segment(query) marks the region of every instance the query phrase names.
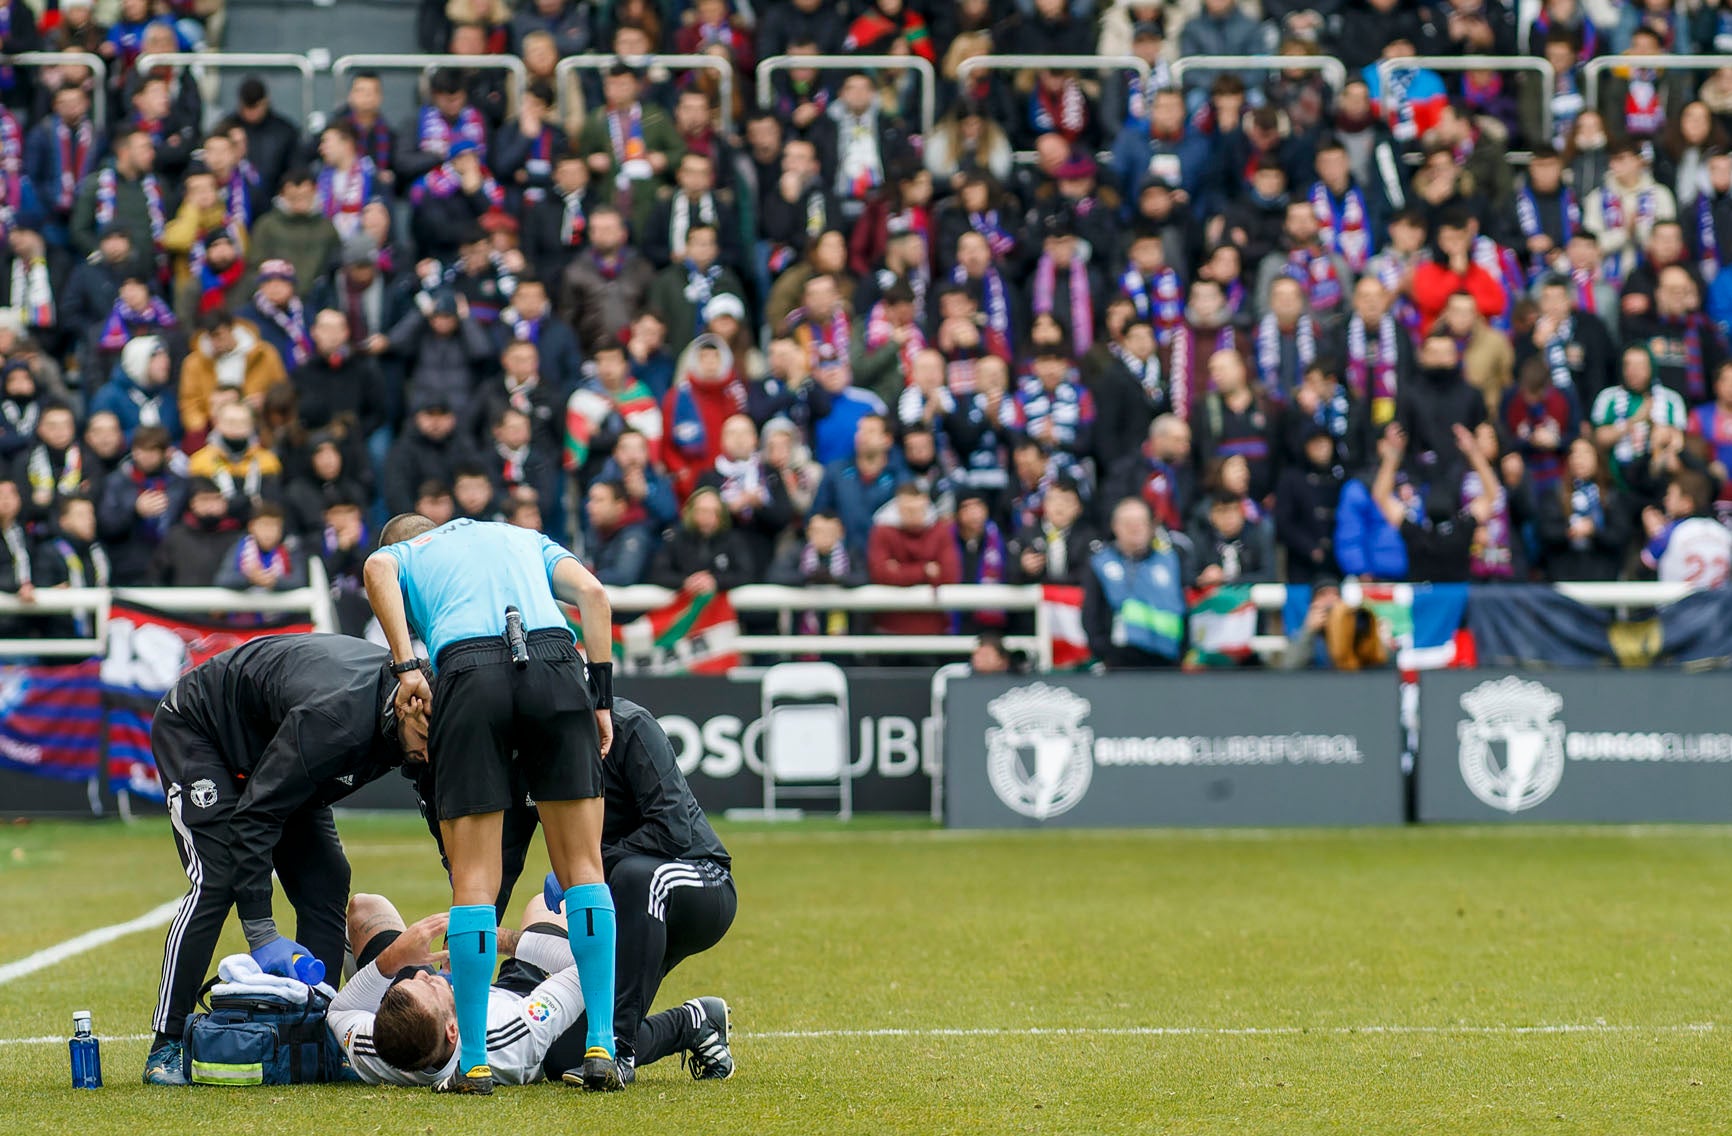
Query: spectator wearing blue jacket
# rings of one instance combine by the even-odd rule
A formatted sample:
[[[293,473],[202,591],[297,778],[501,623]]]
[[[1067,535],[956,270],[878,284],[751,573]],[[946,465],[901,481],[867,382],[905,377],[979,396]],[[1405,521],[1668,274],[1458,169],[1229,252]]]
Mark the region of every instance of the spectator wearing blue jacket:
[[[1336,514],[1334,540],[1335,561],[1343,574],[1365,580],[1402,581],[1407,578],[1408,566],[1406,549],[1400,532],[1388,523],[1373,498],[1365,477],[1356,477],[1348,480],[1342,488]],[[1411,494],[1411,487],[1403,485],[1399,491]]]
[[[818,389],[809,395],[810,412],[812,417],[812,447],[815,459],[826,466],[847,459],[850,453],[858,451],[857,433],[862,423],[869,417],[885,418],[888,412],[884,403],[876,394],[853,386],[849,368],[845,366],[826,366],[816,372],[814,383]],[[854,538],[850,529],[849,540]]]
[[[834,514],[842,520],[847,546],[862,549],[867,546],[875,514],[892,500],[897,484],[906,477],[899,460],[893,457],[894,448],[888,421],[880,414],[869,414],[859,419],[853,442],[853,458],[828,463],[812,507],[812,512]]]
[[[1151,177],[1182,191],[1193,201],[1198,195],[1210,164],[1209,143],[1189,122],[1183,97],[1177,90],[1167,89],[1154,93],[1147,122],[1127,121],[1112,145],[1112,166],[1114,178],[1127,205],[1126,216],[1146,178]]]
[[[171,441],[178,444],[182,436],[178,392],[171,374],[171,360],[166,344],[158,336],[140,336],[129,341],[123,349],[110,381],[96,393],[89,408],[92,415],[106,411],[116,415],[129,442],[140,425],[159,425],[168,431]]]

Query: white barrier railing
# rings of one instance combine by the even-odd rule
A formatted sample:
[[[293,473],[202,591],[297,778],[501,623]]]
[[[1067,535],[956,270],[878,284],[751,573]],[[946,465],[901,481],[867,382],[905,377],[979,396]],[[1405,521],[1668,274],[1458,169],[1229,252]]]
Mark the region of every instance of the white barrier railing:
[[[1428,70],[1436,72],[1463,72],[1481,70],[1508,73],[1531,73],[1539,76],[1544,95],[1539,101],[1542,125],[1547,138],[1538,140],[1528,139],[1529,144],[1550,143],[1553,127],[1553,113],[1549,94],[1555,82],[1555,71],[1550,62],[1541,57],[1525,57],[1482,55],[1456,56],[1414,56],[1385,59],[1377,64],[1381,92],[1392,90],[1391,77],[1395,71]],[[1592,92],[1588,96],[1588,108],[1594,109]]]
[[[14,54],[0,53],[0,65],[35,69],[62,66],[82,66],[92,71],[94,89],[92,93],[91,114],[94,124],[99,131],[105,126],[107,114],[107,63],[102,57],[92,53],[39,51]]]
[[[624,57],[624,62],[633,68],[704,69],[716,71],[718,75],[718,105],[720,130],[725,134],[732,132],[734,125],[734,68],[730,63],[716,56],[700,54],[649,54]],[[560,60],[555,69],[555,78],[560,116],[570,113],[566,91],[567,77],[580,70],[607,71],[621,61],[622,57],[612,53],[571,56]]]
[[[777,71],[793,69],[834,70],[912,70],[918,74],[921,85],[921,125],[923,137],[932,133],[936,120],[936,72],[932,64],[919,56],[904,56],[855,54],[850,55],[778,55],[759,61],[755,69],[758,102],[762,108],[770,107],[773,97],[772,75]]]
[[[745,585],[726,593],[736,613],[780,615],[781,635],[743,635],[734,641],[740,652],[834,655],[912,655],[967,656],[976,641],[972,635],[897,636],[893,635],[789,635],[793,613],[811,611],[859,613],[1016,611],[1035,613],[1034,635],[1006,637],[1007,648],[1027,652],[1043,670],[1051,666],[1051,640],[1042,606],[1040,587],[1001,585],[949,585],[904,587],[875,585],[847,588],[830,586],[801,588],[772,585]],[[615,612],[635,613],[658,609],[672,602],[677,593],[659,587],[644,585],[608,590]]]
[[[153,53],[139,56],[135,64],[139,73],[145,73],[158,66],[187,67],[197,76],[206,69],[217,72],[228,69],[291,71],[299,75],[299,98],[303,128],[312,121],[314,113],[314,87],[316,66],[308,57],[293,53],[231,53],[216,51]],[[200,124],[202,129],[207,128],[223,114],[221,106],[211,106],[206,111],[207,123]]]
[[[1300,70],[1320,72],[1333,91],[1339,93],[1346,83],[1348,75],[1346,66],[1337,58],[1326,56],[1278,55],[1218,56],[1186,56],[1175,61],[1171,69],[1173,83],[1180,84],[1187,73],[1194,71],[1208,73],[1223,72]]]
[[[1615,55],[1600,56],[1588,62],[1583,69],[1584,96],[1589,109],[1597,109],[1600,83],[1607,72],[1623,68],[1656,70],[1716,71],[1732,66],[1732,56],[1707,54],[1657,56]]]
[[[419,53],[365,53],[344,55],[332,62],[330,69],[333,83],[339,92],[346,91],[345,81],[350,71],[410,71],[426,75],[442,69],[501,70],[511,75],[511,106],[520,106],[528,81],[527,67],[521,58],[508,54],[446,55]]]
[[[805,635],[788,633],[794,614],[809,611],[871,613],[1000,611],[1034,613],[1034,634],[1006,637],[1007,647],[1026,652],[1041,670],[1051,668],[1051,637],[1039,585],[994,585],[884,586],[798,588],[775,585],[745,585],[726,593],[737,614],[778,614],[783,628],[778,635],[743,635],[734,642],[742,653],[821,655],[968,655],[976,642],[974,635]],[[19,655],[85,657],[99,653],[110,604],[117,600],[175,613],[242,612],[309,614],[317,630],[335,630],[335,618],[322,566],[311,561],[309,587],[282,593],[237,592],[219,588],[38,589],[35,603],[26,605],[10,593],[0,593],[0,615],[96,614],[99,634],[91,639],[51,640],[29,639],[0,640],[0,658]],[[1560,594],[1592,608],[1656,607],[1680,600],[1693,590],[1686,584],[1652,582],[1567,582],[1552,585]],[[678,594],[662,587],[643,585],[607,589],[615,613],[636,614],[666,607]],[[1251,602],[1262,611],[1282,611],[1287,601],[1287,584],[1255,584],[1251,589]],[[1253,644],[1260,654],[1277,653],[1287,645],[1285,635],[1259,635]],[[1356,584],[1343,585],[1343,599],[1356,604]],[[1409,585],[1393,585],[1397,602]]]
[[[321,562],[313,557],[308,564],[309,584],[306,588],[271,593],[200,587],[38,588],[32,603],[22,602],[14,593],[0,592],[0,616],[95,615],[96,631],[90,638],[52,639],[0,639],[0,657],[87,658],[103,654],[111,606],[115,602],[132,603],[166,613],[195,615],[248,613],[309,615],[316,631],[335,632],[337,628],[329,583]]]

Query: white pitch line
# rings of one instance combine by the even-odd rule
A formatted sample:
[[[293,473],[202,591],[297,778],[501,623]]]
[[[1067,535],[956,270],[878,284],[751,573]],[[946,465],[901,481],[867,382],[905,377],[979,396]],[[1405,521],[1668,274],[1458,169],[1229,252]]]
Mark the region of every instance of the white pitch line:
[[[97,928],[0,967],[0,986],[47,968],[128,935],[166,925],[172,920],[182,900],[178,898],[161,905],[129,921]]]
[[[1594,1023],[1521,1026],[1495,1025],[1380,1025],[1341,1027],[1185,1027],[927,1028],[832,1029],[775,1031],[740,1033],[746,1039],[763,1039],[1006,1037],[1128,1036],[1133,1037],[1186,1037],[1197,1036],[1244,1037],[1316,1035],[1328,1036],[1373,1035],[1507,1035],[1665,1033],[1710,1033],[1717,1029],[1714,1023],[1643,1025]]]
[[[69,1038],[62,1036],[36,1036],[38,1037],[0,1038],[0,1047],[13,1046],[28,1046],[54,1044],[64,1044]],[[116,1042],[133,1042],[151,1040],[155,1035],[147,1033],[140,1034],[116,1035],[99,1035],[101,1041]]]
[[[1220,1027],[932,1028],[824,1029],[750,1032],[737,1031],[735,1036],[744,1040],[813,1040],[836,1039],[1001,1037],[1249,1037],[1391,1035],[1511,1036],[1543,1035],[1706,1034],[1719,1030],[1715,1023],[1696,1023],[1647,1025],[1590,1023],[1523,1026],[1493,1025],[1377,1025],[1350,1027]],[[65,1036],[0,1038],[0,1047],[63,1044]],[[116,1043],[149,1040],[152,1034],[107,1035],[102,1039]]]

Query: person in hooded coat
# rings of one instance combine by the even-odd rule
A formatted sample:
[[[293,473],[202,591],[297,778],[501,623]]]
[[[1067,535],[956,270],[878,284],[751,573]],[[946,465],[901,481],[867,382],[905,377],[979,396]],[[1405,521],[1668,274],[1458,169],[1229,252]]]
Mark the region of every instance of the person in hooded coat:
[[[718,336],[706,334],[694,341],[687,368],[664,398],[662,407],[665,436],[663,457],[679,498],[686,498],[722,452],[722,429],[729,416],[746,411],[748,390],[736,372],[732,352]]]
[[[140,425],[159,425],[167,430],[172,441],[178,443],[182,435],[182,421],[172,373],[172,363],[166,343],[157,336],[141,336],[128,342],[109,382],[96,393],[90,405],[90,415],[106,412],[115,414],[128,441]]]

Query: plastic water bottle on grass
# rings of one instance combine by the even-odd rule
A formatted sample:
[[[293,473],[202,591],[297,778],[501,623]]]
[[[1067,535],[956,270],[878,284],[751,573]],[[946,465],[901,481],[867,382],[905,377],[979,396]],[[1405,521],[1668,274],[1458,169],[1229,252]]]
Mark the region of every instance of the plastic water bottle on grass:
[[[79,1010],[73,1014],[74,1033],[69,1042],[72,1082],[74,1089],[97,1089],[102,1087],[100,1050],[99,1040],[93,1035],[91,1011]]]

